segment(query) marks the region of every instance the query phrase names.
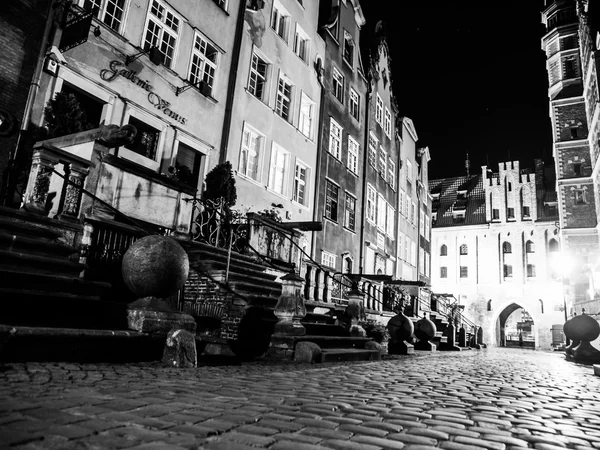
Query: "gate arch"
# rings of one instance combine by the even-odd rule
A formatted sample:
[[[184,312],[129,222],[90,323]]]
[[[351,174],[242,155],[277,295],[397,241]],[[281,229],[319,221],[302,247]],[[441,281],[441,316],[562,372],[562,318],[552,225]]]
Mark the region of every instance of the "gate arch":
[[[515,311],[520,308],[524,309],[532,317],[534,325],[533,333],[535,342],[535,349],[539,348],[540,344],[539,337],[539,329],[541,324],[543,323],[538,313],[532,305],[528,305],[521,301],[517,300],[507,300],[494,309],[491,322],[488,330],[491,341],[490,344],[496,347],[500,346],[500,330],[504,325],[507,318]]]

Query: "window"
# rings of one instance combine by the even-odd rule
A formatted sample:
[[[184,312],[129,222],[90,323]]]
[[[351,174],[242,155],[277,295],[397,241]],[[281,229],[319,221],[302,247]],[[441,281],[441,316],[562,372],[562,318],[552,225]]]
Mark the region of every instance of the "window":
[[[293,201],[303,205],[307,205],[306,198],[307,171],[307,167],[300,162],[296,162],[294,180],[294,186]]]
[[[152,47],[157,47],[164,56],[163,64],[167,67],[172,67],[178,37],[180,20],[174,13],[157,0],[153,0],[149,12],[146,33],[144,40],[144,50],[148,50]]]
[[[440,256],[447,256],[447,247],[445,244],[441,246],[440,251]]]
[[[493,210],[492,208],[492,220],[499,220],[500,218],[499,209],[494,208]]]
[[[503,272],[504,278],[509,278],[513,276],[512,266],[507,264],[504,264],[503,267]]]
[[[416,224],[417,219],[418,221],[417,214],[417,210],[416,203],[414,202],[412,202],[411,221],[413,225]]]
[[[200,171],[202,155],[201,153],[182,143],[179,143],[175,163],[175,168],[179,181],[195,189],[198,187],[198,181],[200,177]]]
[[[349,106],[350,114],[357,120],[359,120],[360,110],[360,97],[358,93],[353,89],[351,87],[350,92],[349,99]]]
[[[377,214],[377,226],[380,230],[385,231],[386,225],[386,202],[384,196],[378,193]]]
[[[535,265],[531,264],[527,264],[527,276],[528,278],[532,278],[536,277],[536,274]]]
[[[338,218],[338,197],[339,187],[328,180],[326,180],[326,198],[325,217],[329,219],[337,222]]]
[[[227,4],[227,0],[213,0],[214,3],[218,5],[221,9],[226,10]]]
[[[382,176],[385,180],[387,173],[387,154],[384,149],[380,145],[379,150],[378,171],[381,177]]]
[[[575,176],[582,176],[582,164],[580,163],[573,163],[573,172]]]
[[[330,131],[329,148],[329,152],[337,159],[341,158],[342,131],[341,126],[334,120],[330,118]]]
[[[358,142],[350,136],[348,138],[348,158],[347,165],[349,170],[354,174],[358,175],[358,162],[359,146]]]
[[[386,234],[392,239],[394,239],[395,233],[395,211],[393,207],[389,204],[387,204],[387,211],[386,230]]]
[[[197,85],[203,82],[212,90],[214,83],[215,74],[217,66],[218,51],[206,40],[196,33],[195,37],[194,46],[192,50],[192,57],[190,67],[189,79],[192,84]]]
[[[410,255],[412,244],[412,242],[408,236],[406,236],[405,239],[404,256],[404,260],[409,263],[410,263]]]
[[[514,209],[513,207],[509,207],[508,209],[507,207],[507,218],[510,219],[514,219],[515,217]]]
[[[291,93],[292,87],[291,83],[286,78],[280,77],[278,82],[278,86],[275,110],[277,114],[287,121],[291,120],[290,114],[291,98]]]
[[[376,101],[376,122],[381,125],[382,125],[383,121],[383,102],[379,94],[377,94]]]
[[[468,246],[466,244],[462,244],[459,251],[460,253],[460,255],[468,255]]]
[[[355,231],[355,218],[356,200],[351,194],[347,193],[346,194],[345,211],[344,226],[350,230]]]
[[[322,251],[322,253],[321,264],[325,266],[330,267],[335,269],[337,256],[328,252],[324,251]]]
[[[266,99],[266,92],[268,69],[269,64],[255,53],[253,53],[252,57],[249,81],[248,89],[250,93],[260,100],[265,101]]]
[[[245,126],[242,137],[242,142],[239,167],[239,172],[244,175],[257,181],[260,181],[259,163],[262,150],[262,146],[264,141],[264,137],[248,126]]]
[[[288,167],[289,153],[277,144],[273,142],[270,165],[269,176],[269,182],[268,187],[272,190],[280,194],[285,195],[287,190],[286,184]]]
[[[522,209],[523,218],[529,218],[530,216],[530,207],[528,206],[523,206]]]
[[[343,57],[345,62],[352,66],[353,66],[354,50],[354,42],[351,35],[348,31],[344,30],[344,40]]]
[[[428,239],[429,239],[430,222],[430,218],[427,214],[425,217],[425,238]]]
[[[391,137],[391,114],[388,108],[386,106],[385,110],[384,127],[385,134],[389,137]]]
[[[440,266],[440,278],[447,278],[447,267],[442,266],[441,268]]]
[[[408,181],[411,182],[412,182],[413,176],[412,164],[410,160],[407,160],[406,163],[406,176]]]
[[[374,188],[369,184],[367,186],[367,204],[366,217],[369,222],[375,223],[376,215],[376,192]]]
[[[502,249],[504,254],[508,254],[512,253],[512,247],[510,243],[508,242],[504,242],[503,245]]]
[[[535,253],[535,244],[531,241],[527,241],[526,244],[526,253]]]
[[[404,206],[405,195],[404,191],[400,190],[399,193],[399,210],[398,212],[404,216],[405,215]]]
[[[419,272],[422,274],[424,274],[425,268],[425,263],[424,250],[421,248],[419,248]]]
[[[424,219],[425,215],[423,210],[419,208],[419,226],[420,234],[421,236],[425,236],[424,231]]]
[[[290,15],[282,6],[279,1],[275,1],[273,7],[271,21],[271,26],[274,31],[286,42],[288,41],[288,32],[290,20]]]
[[[305,62],[309,62],[310,44],[310,40],[308,36],[301,27],[297,23],[296,27],[296,31],[294,41],[294,53],[298,56]]]
[[[333,93],[336,98],[343,104],[344,79],[343,75],[335,68],[333,70]]]
[[[369,164],[374,167],[376,167],[377,154],[378,140],[371,134],[370,133],[369,139],[368,160]]]
[[[402,259],[404,254],[403,251],[404,239],[404,235],[402,232],[398,232],[398,244],[397,252],[398,258]]]
[[[387,180],[391,188],[395,190],[395,163],[390,158],[388,162],[388,176]]]
[[[512,183],[510,182],[507,183],[508,187],[508,192],[511,192],[512,190]]]
[[[347,256],[341,255],[344,256],[342,261],[343,265],[342,272],[345,273],[352,273],[353,269],[353,260],[351,256],[349,255],[345,255]]]
[[[160,131],[151,126],[132,116],[131,116],[128,123],[137,129],[137,133],[132,143],[130,144],[126,144],[124,147],[151,160],[155,160],[160,136]]]
[[[303,91],[301,98],[299,121],[299,128],[301,133],[310,139],[312,138],[314,118],[315,114],[315,109],[316,105]]]
[[[468,267],[466,266],[460,266],[460,278],[468,278]]]
[[[77,3],[87,11],[90,11],[97,18],[113,30],[119,32],[123,20],[125,5],[125,0],[79,0]]]
[[[574,196],[575,204],[581,205],[586,203],[584,190],[580,189],[576,189],[575,191],[574,189]]]
[[[62,94],[72,95],[76,97],[81,109],[85,115],[85,120],[89,125],[84,128],[87,129],[91,129],[99,127],[99,125],[102,119],[103,110],[105,103],[96,97],[90,94],[90,92],[84,89],[73,86],[64,81],[61,90]]]

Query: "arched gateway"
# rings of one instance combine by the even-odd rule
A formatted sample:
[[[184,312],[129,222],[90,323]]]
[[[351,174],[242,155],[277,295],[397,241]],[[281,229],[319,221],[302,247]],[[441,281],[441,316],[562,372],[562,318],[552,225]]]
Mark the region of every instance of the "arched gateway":
[[[490,325],[489,335],[492,340],[491,345],[498,346],[536,348],[540,347],[539,326],[541,321],[536,314],[531,312],[520,304],[514,301],[507,301],[495,310]]]

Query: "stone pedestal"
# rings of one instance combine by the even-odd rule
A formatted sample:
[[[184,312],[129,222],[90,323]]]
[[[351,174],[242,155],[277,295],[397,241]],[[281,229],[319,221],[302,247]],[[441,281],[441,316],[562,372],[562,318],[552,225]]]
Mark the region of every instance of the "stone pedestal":
[[[446,344],[442,344],[440,347],[440,350],[451,351],[461,351],[461,348],[456,345],[456,330],[454,325],[451,320],[446,329],[445,333],[447,340]]]
[[[426,317],[424,317],[415,324],[415,335],[419,341],[415,345],[415,350],[432,351],[436,351],[437,349],[436,345],[429,341],[435,337],[437,330],[436,326],[431,320]]]
[[[390,339],[388,343],[388,354],[414,354],[414,346],[407,341],[412,335],[414,331],[414,325],[410,319],[401,311],[388,322],[387,327],[390,335]]]
[[[304,280],[295,273],[291,272],[282,278],[282,293],[279,298],[274,310],[274,314],[278,319],[274,329],[274,334],[278,336],[301,336],[306,334],[306,330],[300,321],[306,314],[306,309],[304,299],[302,293],[302,284]]]
[[[459,328],[458,339],[458,346],[462,348],[467,347],[467,343],[466,332],[463,326],[461,326],[460,330]]]
[[[151,334],[167,334],[173,330],[184,330],[195,334],[196,330],[196,323],[192,316],[178,312],[169,312],[144,309],[127,309],[129,328],[136,331]]]
[[[163,354],[162,363],[169,367],[188,368],[193,368],[197,367],[197,356],[195,340],[195,335],[187,331],[179,329],[173,329],[168,333]]]
[[[366,337],[366,332],[359,322],[366,317],[364,310],[363,299],[362,295],[355,285],[348,293],[348,303],[345,314],[350,318],[350,325],[349,332],[352,337]]]

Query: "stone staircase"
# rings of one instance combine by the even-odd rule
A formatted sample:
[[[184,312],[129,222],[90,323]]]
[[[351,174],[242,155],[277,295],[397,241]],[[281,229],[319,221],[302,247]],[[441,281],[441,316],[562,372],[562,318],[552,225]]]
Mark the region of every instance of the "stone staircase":
[[[70,236],[74,241],[77,233],[81,231],[81,226],[6,208],[0,206],[0,343],[2,347],[1,359],[8,360],[62,359],[79,360],[118,360],[122,357],[131,361],[129,354],[136,354],[142,359],[155,357],[140,347],[152,341],[151,337],[127,330],[126,304],[111,296],[111,283],[86,280],[80,276],[86,265],[79,263],[79,252],[64,236]]]
[[[245,304],[246,312],[245,317],[240,324],[238,342],[231,344],[237,353],[258,356],[267,353],[277,319],[273,312],[281,292],[281,283],[278,279],[288,267],[270,269],[258,259],[231,251],[227,283],[235,304],[236,299]],[[304,341],[316,343],[322,350],[320,361],[349,361],[368,360],[376,357],[377,351],[365,349],[365,344],[373,339],[352,337],[347,330],[336,322],[337,316],[342,314],[345,308],[340,305],[306,301],[307,315],[300,321],[306,330],[306,335],[293,338],[292,345]],[[184,243],[189,256],[192,269],[211,278],[219,291],[226,290],[227,251],[200,243]],[[196,316],[197,323],[202,327],[203,318]]]

